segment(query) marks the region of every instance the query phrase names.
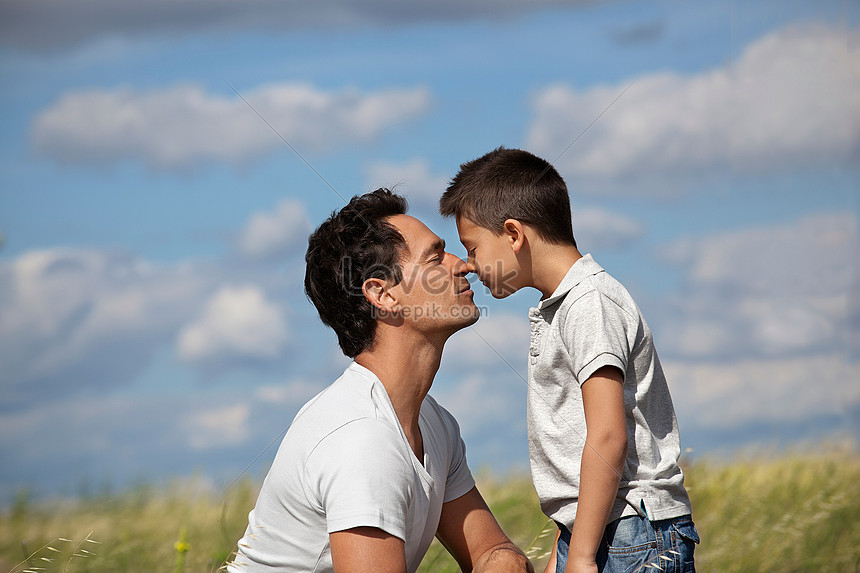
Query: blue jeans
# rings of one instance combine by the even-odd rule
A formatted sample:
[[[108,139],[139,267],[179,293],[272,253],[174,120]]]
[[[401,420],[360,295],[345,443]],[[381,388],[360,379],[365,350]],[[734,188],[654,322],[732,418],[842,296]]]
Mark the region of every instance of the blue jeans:
[[[695,545],[700,541],[694,523],[689,515],[671,519],[650,522],[647,518],[635,515],[621,518],[609,523],[599,546],[596,559],[598,570],[604,573],[631,573],[638,572],[695,573],[694,556]],[[565,526],[559,526],[561,533],[558,540],[556,573],[564,573],[569,549],[570,533]]]

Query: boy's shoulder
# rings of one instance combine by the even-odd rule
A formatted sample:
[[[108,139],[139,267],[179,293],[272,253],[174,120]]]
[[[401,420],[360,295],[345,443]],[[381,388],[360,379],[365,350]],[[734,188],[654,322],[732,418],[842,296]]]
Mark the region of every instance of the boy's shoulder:
[[[569,310],[573,307],[588,306],[592,303],[610,302],[629,313],[638,315],[638,308],[626,288],[600,265],[596,262],[590,254],[586,254],[574,263],[554,293],[539,303],[538,309],[543,310],[556,305],[556,312],[563,309]]]

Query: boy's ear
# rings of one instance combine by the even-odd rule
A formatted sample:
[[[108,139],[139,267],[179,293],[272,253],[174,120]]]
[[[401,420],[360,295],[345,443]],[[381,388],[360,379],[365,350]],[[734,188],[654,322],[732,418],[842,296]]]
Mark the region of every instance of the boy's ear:
[[[518,255],[526,240],[523,224],[519,220],[513,219],[507,219],[504,223],[503,228],[503,232],[506,236],[511,247],[516,255],[517,253]]]
[[[384,279],[376,278],[370,278],[365,281],[362,286],[362,292],[364,296],[372,305],[378,309],[391,313],[395,312],[399,306],[397,302],[390,292],[388,283]]]

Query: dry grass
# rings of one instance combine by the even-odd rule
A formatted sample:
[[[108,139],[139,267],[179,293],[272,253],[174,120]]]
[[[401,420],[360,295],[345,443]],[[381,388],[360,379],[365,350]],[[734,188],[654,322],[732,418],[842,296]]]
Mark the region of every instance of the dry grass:
[[[701,462],[688,469],[688,478],[697,526],[704,541],[697,551],[696,559],[702,571],[743,572],[751,571],[839,573],[860,571],[860,489],[860,459],[856,452],[846,449],[825,453],[737,460],[730,464]]]
[[[0,557],[4,563],[24,564],[24,568],[43,567],[45,571],[106,572],[174,571],[177,563],[177,545],[184,533],[187,549],[182,556],[182,571],[215,571],[228,556],[247,525],[247,514],[256,497],[256,485],[246,480],[234,486],[225,500],[220,496],[204,493],[192,483],[177,484],[162,493],[145,487],[119,495],[95,497],[61,505],[31,504],[22,499],[0,519]],[[85,548],[95,554],[84,562],[78,558],[68,561],[71,555],[64,548],[85,538],[92,531],[91,539],[99,543]],[[29,558],[34,550],[46,545],[56,546],[59,538],[73,540],[59,545],[63,552],[58,554],[44,550]],[[42,558],[55,559],[46,563]]]
[[[802,454],[760,458],[748,456],[728,462],[700,461],[685,468],[696,523],[703,540],[695,555],[699,571],[741,572],[766,571],[775,573],[860,571],[860,456],[853,450],[831,450],[825,454]],[[256,497],[256,484],[246,480],[233,487],[225,496],[203,493],[185,483],[160,491],[142,487],[124,494],[93,497],[63,504],[33,504],[22,496],[14,506],[0,515],[0,571],[132,572],[147,571],[211,572],[217,570],[244,531],[248,513]],[[534,491],[526,476],[514,475],[499,478],[484,474],[479,475],[479,487],[508,535],[529,554],[539,572],[542,568],[555,535],[554,526],[540,512]],[[457,572],[456,563],[435,542],[419,570],[423,573]],[[187,544],[181,556],[176,549],[183,536]]]

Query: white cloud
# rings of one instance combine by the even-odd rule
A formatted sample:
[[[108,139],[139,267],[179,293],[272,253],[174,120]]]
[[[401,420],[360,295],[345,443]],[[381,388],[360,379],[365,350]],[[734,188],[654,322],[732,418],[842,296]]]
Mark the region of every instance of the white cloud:
[[[12,495],[25,486],[30,491],[72,492],[86,479],[111,481],[120,486],[143,477],[160,480],[164,476],[190,475],[205,464],[208,478],[219,475],[231,479],[279,432],[282,419],[269,420],[244,402],[245,391],[229,391],[220,393],[160,394],[149,392],[134,395],[114,393],[93,396],[73,396],[63,401],[37,402],[21,410],[0,412],[0,456],[7,470],[0,480],[0,495]]]
[[[218,362],[228,359],[241,358],[270,360],[278,358],[289,339],[289,331],[280,307],[267,299],[262,290],[257,287],[248,285],[237,287],[223,287],[209,299],[202,316],[196,321],[182,329],[177,340],[177,352],[183,360],[197,363]]]
[[[213,276],[204,267],[195,268],[183,264],[159,266],[129,255],[77,249],[56,248],[29,252],[0,265],[0,358],[3,401],[15,404],[35,399],[51,400],[88,389],[107,388],[129,381],[145,366],[158,342],[171,334],[178,322],[189,319],[197,299],[207,291]]]
[[[666,71],[636,78],[636,83],[556,164],[563,173],[578,177],[615,178],[729,166],[738,171],[760,171],[827,161],[856,161],[860,155],[860,98],[856,97],[860,79],[860,31],[812,26],[801,28],[788,28],[771,34],[748,46],[736,63],[688,77]],[[534,99],[535,116],[528,138],[528,147],[552,160],[624,90],[630,80],[618,84],[578,90],[567,85],[552,85],[540,91]]]
[[[185,423],[189,446],[196,450],[205,450],[241,444],[250,437],[249,422],[250,409],[248,405],[239,403],[194,413]]]
[[[774,356],[841,348],[847,350],[858,336],[858,280],[860,274],[860,224],[853,213],[823,213],[808,216],[796,222],[681,241],[667,248],[664,254],[669,260],[685,268],[686,284],[676,298],[675,311],[660,332],[669,351],[686,356]]]
[[[405,196],[412,203],[417,203],[438,210],[438,202],[449,183],[449,177],[441,173],[433,174],[426,160],[417,158],[402,164],[384,162],[371,165],[367,170],[368,188],[373,189],[384,187],[391,189],[396,188],[396,192]]]
[[[292,380],[281,384],[261,386],[255,390],[253,396],[255,400],[268,404],[295,405],[299,406],[302,405],[322,390],[331,381],[323,383],[304,380]]]
[[[525,417],[525,385],[516,384],[520,381],[513,372],[509,372],[511,379],[503,383],[497,377],[481,373],[474,373],[457,381],[454,385],[450,385],[443,389],[435,390],[431,393],[442,406],[449,410],[458,422],[462,434],[468,438],[485,432],[498,430],[498,425],[511,425],[512,421],[523,421]]]
[[[279,204],[273,213],[260,212],[254,215],[239,235],[238,244],[241,253],[250,258],[267,258],[277,256],[286,256],[295,252],[304,252],[307,246],[306,242],[310,231],[310,224],[303,204],[295,200],[285,200]]]
[[[741,280],[747,290],[759,293],[779,292],[783,293],[832,295],[846,292],[856,278],[857,256],[860,245],[860,224],[856,215],[850,212],[824,212],[811,214],[793,222],[717,234],[698,239],[687,239],[670,245],[664,253],[670,260],[689,267],[689,281],[694,284],[732,286]]]
[[[510,455],[510,439],[522,439],[525,443],[525,402],[527,391],[526,364],[529,342],[528,317],[497,313],[481,318],[476,324],[457,333],[447,342],[443,353],[440,371],[431,393],[444,407],[448,408],[458,421],[470,447],[480,443],[479,451],[486,457],[489,452],[499,452],[500,460]]]
[[[292,287],[298,279],[293,272],[276,273],[267,265],[242,264],[241,271],[247,283],[259,286],[236,290],[232,299],[230,289],[221,289],[222,299],[212,295],[237,273],[228,261],[158,264],[124,253],[72,248],[55,248],[28,252],[0,264],[0,406],[13,410],[37,401],[46,402],[64,400],[74,395],[91,395],[120,388],[134,382],[148,368],[157,352],[170,347],[184,328],[186,339],[183,356],[193,363],[257,367],[277,352],[280,357],[290,336],[280,304],[264,299],[263,290],[301,296],[301,289]],[[230,312],[248,314],[232,318]],[[209,353],[221,351],[217,359]],[[267,338],[256,343],[255,336]]]
[[[860,408],[860,363],[847,362],[839,354],[824,354],[810,357],[797,357],[729,362],[703,362],[693,363],[667,362],[664,366],[676,409],[696,430],[724,430],[751,425],[799,424],[811,419],[826,417],[843,420],[843,425],[848,425],[848,417]]]
[[[449,365],[459,368],[469,368],[482,369],[492,366],[506,369],[511,376],[517,377],[516,371],[524,375],[529,344],[529,326],[528,317],[497,313],[493,313],[483,317],[474,325],[459,332],[449,340],[443,353],[443,364]]]
[[[599,208],[586,208],[580,209],[574,207],[572,216],[574,234],[578,245],[584,253],[594,248],[611,249],[622,248],[644,235],[644,227],[636,221],[628,217]]]
[[[32,127],[32,143],[37,152],[62,162],[101,164],[131,159],[143,161],[157,169],[186,168],[204,159],[239,164],[285,145],[282,140],[258,117],[257,112],[289,143],[300,148],[322,151],[348,143],[372,141],[385,130],[424,113],[429,108],[430,94],[425,88],[396,89],[365,93],[355,89],[326,92],[309,85],[296,83],[265,86],[243,92],[244,101],[231,93],[228,97],[205,92],[198,86],[184,85],[143,93],[127,88],[112,90],[91,90],[68,93],[38,115]]]

